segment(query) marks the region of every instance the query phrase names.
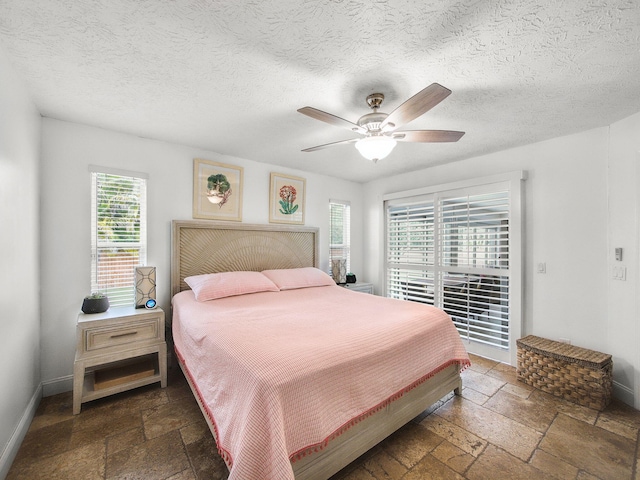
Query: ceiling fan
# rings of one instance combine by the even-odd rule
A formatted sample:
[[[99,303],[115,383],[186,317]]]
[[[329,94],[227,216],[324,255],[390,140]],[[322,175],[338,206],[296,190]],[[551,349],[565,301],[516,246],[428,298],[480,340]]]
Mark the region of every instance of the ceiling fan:
[[[378,112],[385,97],[382,93],[374,93],[367,96],[366,101],[373,111],[360,117],[356,123],[344,119],[309,106],[298,109],[297,111],[310,117],[338,127],[344,128],[361,135],[362,137],[335,142],[304,149],[303,152],[310,152],[338,145],[353,143],[362,155],[375,163],[389,154],[395,146],[397,141],[412,142],[456,142],[463,136],[465,132],[443,130],[409,130],[397,131],[396,129],[406,124],[430,110],[450,95],[452,91],[435,82],[406,101],[389,114]]]

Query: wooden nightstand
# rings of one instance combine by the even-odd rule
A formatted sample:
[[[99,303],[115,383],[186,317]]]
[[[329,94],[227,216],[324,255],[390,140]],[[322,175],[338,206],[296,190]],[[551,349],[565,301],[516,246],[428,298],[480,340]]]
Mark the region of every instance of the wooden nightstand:
[[[347,284],[342,285],[342,286],[351,290],[370,294],[373,294],[373,284],[369,283],[359,282],[355,283]]]
[[[151,309],[136,309],[132,307],[113,307],[106,312],[95,314],[79,313],[77,324],[77,346],[74,367],[73,414],[80,413],[82,403],[159,381],[162,388],[166,387],[167,379],[167,353],[165,338],[164,312],[161,308]]]

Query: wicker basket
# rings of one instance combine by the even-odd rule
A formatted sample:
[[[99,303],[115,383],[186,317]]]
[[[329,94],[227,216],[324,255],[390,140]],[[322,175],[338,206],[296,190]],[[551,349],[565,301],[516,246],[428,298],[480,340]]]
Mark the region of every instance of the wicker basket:
[[[612,371],[613,363],[610,355],[531,335],[517,340],[517,378],[521,381],[543,391],[564,399],[593,409],[602,410],[611,402],[612,394]]]

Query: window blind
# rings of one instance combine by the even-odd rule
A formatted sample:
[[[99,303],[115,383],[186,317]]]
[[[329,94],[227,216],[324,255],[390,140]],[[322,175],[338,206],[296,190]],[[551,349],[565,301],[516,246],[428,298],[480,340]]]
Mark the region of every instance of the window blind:
[[[432,304],[448,312],[461,336],[467,340],[502,349],[509,349],[510,341],[509,316],[510,284],[509,255],[510,191],[493,185],[482,188],[462,189],[387,201],[386,212],[386,296],[394,298]]]
[[[329,207],[330,205],[330,238],[329,265],[331,265],[331,261],[335,259],[346,259],[347,272],[350,272],[350,203],[346,201],[334,200],[330,200]]]
[[[434,217],[435,213],[433,197],[419,199],[415,202],[388,206],[387,213],[387,296],[395,298],[433,304],[434,298],[435,233],[434,229],[435,225]]]
[[[509,278],[508,274],[509,226],[509,191],[493,191],[492,192],[464,195],[442,195],[439,200],[439,243],[441,307],[450,314],[461,335],[471,340],[501,348],[509,348]]]
[[[91,174],[92,196],[91,242],[92,261],[91,266],[91,291],[105,293],[109,297],[110,305],[114,306],[133,305],[135,301],[135,266],[146,265],[146,178],[94,171]]]

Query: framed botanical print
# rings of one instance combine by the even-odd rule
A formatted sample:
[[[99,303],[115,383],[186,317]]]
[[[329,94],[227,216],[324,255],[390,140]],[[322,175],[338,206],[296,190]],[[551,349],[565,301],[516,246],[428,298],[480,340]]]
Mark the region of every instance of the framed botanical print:
[[[304,224],[305,206],[305,195],[306,179],[272,172],[270,178],[269,223],[299,224]]]
[[[193,218],[219,220],[242,221],[242,204],[243,168],[236,166],[195,158],[194,163],[193,192]]]

